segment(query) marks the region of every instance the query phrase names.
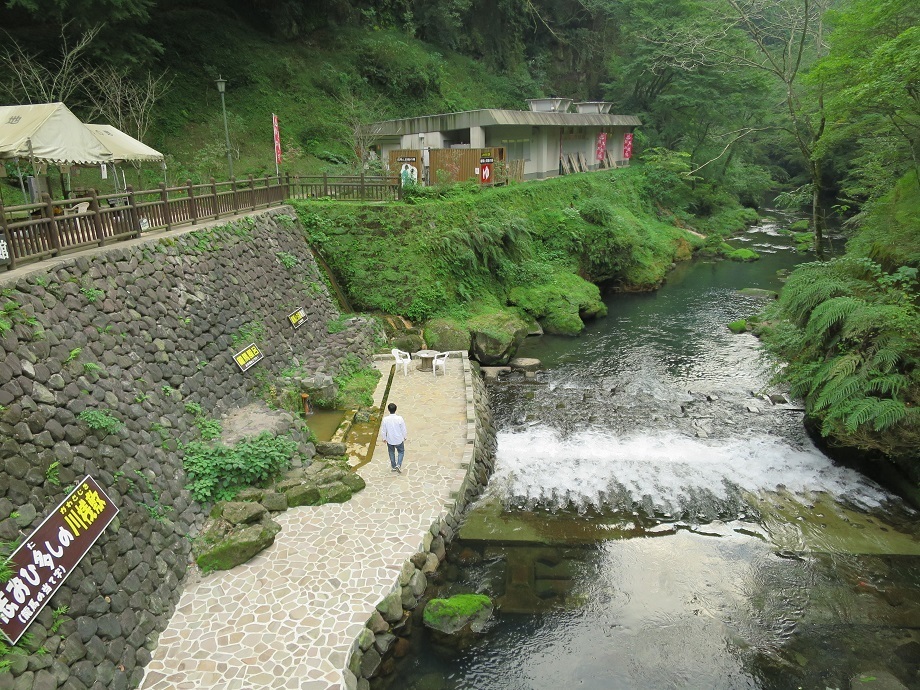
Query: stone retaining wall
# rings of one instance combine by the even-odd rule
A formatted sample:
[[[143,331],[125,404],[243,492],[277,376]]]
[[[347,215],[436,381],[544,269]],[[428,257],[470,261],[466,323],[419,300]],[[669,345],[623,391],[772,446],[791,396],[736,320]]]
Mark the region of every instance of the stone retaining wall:
[[[379,334],[372,322],[358,317],[341,322],[292,209],[284,207],[241,219],[42,264],[14,279],[0,275],[0,540],[12,541],[28,535],[86,473],[94,477],[121,512],[46,606],[17,648],[0,657],[0,690],[123,690],[137,685],[176,604],[189,561],[190,540],[203,521],[202,511],[186,491],[179,444],[201,437],[196,421],[203,415],[213,418],[262,398],[281,372],[298,362],[306,374],[334,375],[349,354],[368,364]],[[266,357],[243,374],[232,355],[254,340]],[[308,313],[304,324],[294,331],[287,316],[302,306]],[[85,410],[112,425],[108,430],[90,426]],[[300,436],[300,451],[309,459],[315,449]],[[291,416],[294,438],[299,432]]]
[[[355,642],[346,668],[343,672],[344,686],[347,690],[369,690],[369,679],[377,675],[388,656],[393,652],[400,639],[410,633],[412,611],[418,606],[427,586],[427,578],[436,571],[446,555],[446,545],[453,539],[465,510],[484,490],[494,469],[496,442],[496,434],[488,401],[488,396],[479,365],[469,360],[467,354],[462,352],[462,359],[466,388],[467,426],[467,445],[461,462],[467,467],[466,475],[452,503],[423,536],[418,552],[405,562],[391,593],[379,603]]]

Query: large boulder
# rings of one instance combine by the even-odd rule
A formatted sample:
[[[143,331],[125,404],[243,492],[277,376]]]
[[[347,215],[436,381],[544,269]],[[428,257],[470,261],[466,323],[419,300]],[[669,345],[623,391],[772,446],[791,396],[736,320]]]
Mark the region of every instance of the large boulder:
[[[606,307],[601,299],[599,288],[595,285],[574,274],[561,273],[555,275],[545,283],[514,288],[509,295],[509,302],[518,306],[539,321],[546,333],[564,335],[578,335],[584,328],[584,319],[588,320],[606,315]]]
[[[217,570],[228,570],[245,562],[272,544],[276,535],[281,529],[280,525],[272,520],[265,518],[260,523],[242,526],[234,526],[223,520],[215,520],[201,535],[196,541],[195,547],[197,564],[205,572]]]
[[[424,338],[430,348],[440,351],[469,351],[471,343],[470,332],[464,327],[450,319],[433,319],[426,324],[424,331]]]
[[[487,366],[505,364],[513,357],[530,330],[527,323],[516,314],[510,311],[499,311],[473,317],[468,323],[471,334],[471,353],[474,359]]]

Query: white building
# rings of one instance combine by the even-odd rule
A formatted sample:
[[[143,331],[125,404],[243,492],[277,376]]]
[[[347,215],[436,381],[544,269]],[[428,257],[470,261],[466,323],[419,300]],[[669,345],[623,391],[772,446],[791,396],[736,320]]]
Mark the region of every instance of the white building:
[[[366,125],[363,131],[374,138],[383,161],[389,161],[389,152],[397,150],[468,148],[473,149],[505,147],[507,161],[523,160],[525,179],[539,179],[556,176],[568,168],[570,161],[581,162],[586,170],[628,164],[628,152],[624,153],[624,137],[642,123],[636,116],[609,114],[610,102],[583,102],[575,104],[576,112],[568,112],[572,104],[571,99],[545,98],[528,100],[530,111],[486,109],[392,120]]]

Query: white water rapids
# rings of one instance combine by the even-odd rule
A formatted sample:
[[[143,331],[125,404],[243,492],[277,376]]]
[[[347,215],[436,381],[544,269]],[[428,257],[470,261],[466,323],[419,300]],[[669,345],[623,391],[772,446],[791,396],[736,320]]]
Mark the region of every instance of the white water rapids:
[[[823,491],[865,506],[878,504],[886,495],[855,471],[835,465],[812,445],[796,448],[775,437],[755,436],[726,440],[694,439],[671,432],[637,434],[623,439],[597,430],[583,430],[566,437],[551,428],[542,426],[520,431],[504,431],[499,434],[496,468],[488,492],[507,504],[604,509],[628,508],[630,504],[643,504],[656,512],[668,514],[687,509],[704,494],[718,502],[736,499],[739,492],[761,493],[780,490],[805,495]]]

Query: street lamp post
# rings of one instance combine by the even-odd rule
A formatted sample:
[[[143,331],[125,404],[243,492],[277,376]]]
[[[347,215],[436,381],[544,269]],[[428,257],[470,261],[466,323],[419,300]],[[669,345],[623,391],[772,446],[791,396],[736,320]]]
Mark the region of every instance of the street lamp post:
[[[228,125],[225,101],[225,91],[227,80],[224,80],[220,75],[216,81],[218,90],[220,94],[222,107],[225,135],[226,150],[230,179],[233,179],[233,168]]]

